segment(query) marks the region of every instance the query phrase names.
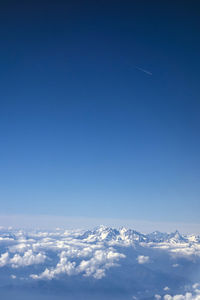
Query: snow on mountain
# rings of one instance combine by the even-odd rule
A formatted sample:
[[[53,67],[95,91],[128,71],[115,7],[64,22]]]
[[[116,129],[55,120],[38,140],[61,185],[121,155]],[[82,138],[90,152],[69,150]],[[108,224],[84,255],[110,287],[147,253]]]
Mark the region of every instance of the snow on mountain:
[[[88,242],[104,242],[120,244],[125,244],[129,245],[134,243],[137,242],[143,242],[147,241],[147,237],[143,234],[131,229],[127,229],[124,227],[119,229],[115,229],[101,225],[93,230],[89,230],[80,235],[79,238]]]
[[[101,225],[93,230],[89,230],[83,233],[79,238],[89,242],[102,241],[107,241],[116,240],[119,235],[119,231],[116,229],[111,228]]]
[[[183,237],[178,231],[177,229],[175,232],[169,233],[162,233],[158,231],[156,231],[147,235],[149,241],[158,243],[161,242],[170,242],[175,243],[186,242],[187,240],[187,238]]]
[[[101,225],[93,230],[88,230],[83,233],[78,237],[81,239],[90,242],[105,242],[121,244],[127,244],[127,245],[139,243],[141,242],[146,243],[152,242],[155,243],[161,243],[165,242],[170,243],[179,243],[196,242],[200,242],[199,237],[194,235],[190,236],[184,236],[180,234],[177,230],[171,233],[163,233],[158,231],[154,231],[153,233],[148,234],[144,234],[134,230],[123,227],[119,229],[115,229]]]
[[[29,284],[37,289],[40,285],[40,281],[51,282],[54,288],[55,281],[63,284],[65,290],[65,285],[75,293],[77,284],[82,288],[87,290],[97,287],[98,292],[102,291],[101,299],[109,299],[108,295],[104,297],[104,291],[110,289],[124,291],[128,296],[114,299],[134,299],[155,299],[154,295],[164,295],[166,286],[170,287],[170,293],[175,295],[179,293],[185,294],[188,291],[183,289],[185,285],[195,284],[194,280],[198,278],[200,263],[200,241],[199,236],[193,235],[182,235],[177,231],[170,233],[162,233],[158,231],[148,234],[144,234],[134,230],[123,227],[118,229],[104,226],[100,226],[90,230],[66,230],[58,229],[54,231],[29,231],[9,229],[0,229],[0,277],[1,281],[0,292],[2,294],[2,288],[8,284],[19,286]],[[74,299],[83,299],[78,296]],[[93,299],[88,296],[87,299]]]

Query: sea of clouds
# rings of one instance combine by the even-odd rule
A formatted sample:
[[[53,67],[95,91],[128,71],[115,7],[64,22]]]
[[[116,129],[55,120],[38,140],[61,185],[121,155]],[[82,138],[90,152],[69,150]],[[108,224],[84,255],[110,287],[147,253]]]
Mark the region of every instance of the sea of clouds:
[[[146,235],[133,230],[124,228],[117,229],[101,226],[92,230],[65,230],[57,229],[53,231],[31,231],[1,228],[0,233],[0,291],[1,299],[8,300],[16,299],[23,300],[36,299],[41,300],[46,299],[53,300],[106,299],[118,300],[139,299],[190,300],[200,300],[200,238],[196,235],[182,235],[178,232],[166,233],[154,232]]]

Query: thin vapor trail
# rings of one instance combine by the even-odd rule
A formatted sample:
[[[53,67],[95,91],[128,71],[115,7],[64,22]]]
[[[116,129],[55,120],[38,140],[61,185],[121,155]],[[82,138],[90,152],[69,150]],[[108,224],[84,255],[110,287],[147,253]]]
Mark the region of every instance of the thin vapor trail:
[[[149,71],[139,67],[137,67],[135,68],[151,76],[154,75]]]

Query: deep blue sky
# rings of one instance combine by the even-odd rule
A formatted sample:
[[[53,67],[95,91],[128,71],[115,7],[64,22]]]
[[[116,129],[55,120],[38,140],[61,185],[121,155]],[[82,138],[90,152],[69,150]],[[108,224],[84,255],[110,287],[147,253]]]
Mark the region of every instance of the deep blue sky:
[[[1,67],[0,72],[0,190],[1,214],[43,214],[72,216],[140,219],[160,221],[168,221],[199,222],[200,196],[200,101],[199,82],[200,62],[199,5],[198,1],[82,1],[42,1],[5,1],[0,6],[0,35],[1,39],[0,54]],[[149,71],[152,75],[145,73],[137,68]]]

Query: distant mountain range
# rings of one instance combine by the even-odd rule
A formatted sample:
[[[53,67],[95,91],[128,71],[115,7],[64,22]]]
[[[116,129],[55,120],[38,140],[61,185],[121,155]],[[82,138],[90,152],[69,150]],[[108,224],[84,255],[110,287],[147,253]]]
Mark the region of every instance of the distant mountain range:
[[[33,230],[25,230],[0,228],[0,294],[3,300],[22,300],[50,300],[95,300],[129,300],[133,299],[144,300],[166,299],[171,300],[200,300],[200,294],[200,237],[196,235],[184,235],[176,231],[169,233],[164,233],[157,231],[147,234],[123,227],[119,229],[102,226],[89,230],[66,230],[58,229],[53,231]]]
[[[200,243],[200,237],[197,235],[184,235],[180,234],[178,230],[171,233],[164,233],[157,231],[148,234],[144,234],[134,230],[123,227],[119,229],[108,227],[102,225],[92,230],[88,230],[81,234],[80,234],[78,238],[92,242],[100,241],[103,242],[115,242],[125,244],[131,244],[143,242],[146,243],[189,243],[193,242],[196,243]]]

